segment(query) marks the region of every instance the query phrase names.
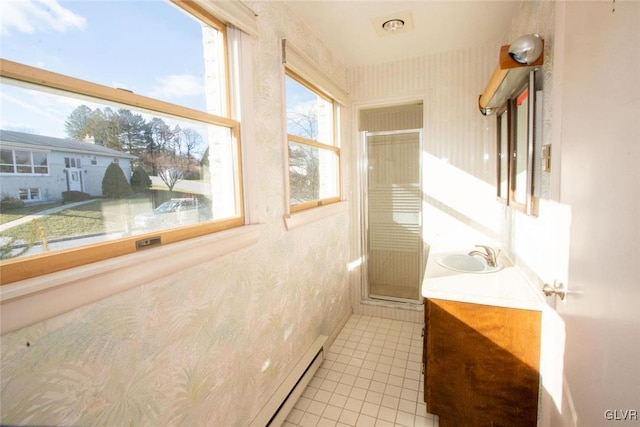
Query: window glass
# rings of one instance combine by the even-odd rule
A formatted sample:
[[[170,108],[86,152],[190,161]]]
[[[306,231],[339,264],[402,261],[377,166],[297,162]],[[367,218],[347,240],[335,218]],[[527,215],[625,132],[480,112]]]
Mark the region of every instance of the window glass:
[[[289,141],[289,170],[291,193],[290,203],[294,205],[315,200],[321,200],[336,196],[338,192],[338,157],[336,152],[295,142]]]
[[[51,131],[36,119],[45,112],[32,106],[25,122],[34,133],[1,130],[0,137],[2,143],[47,147],[53,150],[51,165],[52,177],[40,177],[53,201],[61,199],[66,191],[85,192],[91,199],[81,207],[63,210],[40,221],[48,243],[30,242],[32,248],[20,256],[38,254],[45,246],[50,250],[88,244],[83,236],[91,235],[91,243],[232,217],[239,214],[236,190],[238,186],[235,162],[235,145],[230,128],[165,115],[153,114],[127,106],[107,105],[98,100],[89,102],[55,93],[42,94],[32,90],[2,84],[0,88],[11,92],[14,98],[25,104],[30,100],[46,94],[51,104],[63,106],[58,131]],[[44,153],[15,150],[17,173],[32,173],[46,170],[47,161]],[[15,226],[3,232],[1,236],[24,241],[30,237],[31,225]],[[79,151],[96,156],[96,165],[89,162],[83,167],[81,158],[64,154]],[[123,179],[113,184],[110,169]],[[11,160],[10,150],[3,150],[2,159]],[[28,201],[27,189],[22,189],[19,197]],[[6,176],[2,186],[9,187],[13,184]],[[214,171],[209,168],[210,164],[220,164]],[[85,213],[75,215],[76,210]]]
[[[292,211],[309,208],[339,199],[339,159],[340,153],[339,148],[335,146],[334,102],[321,94],[316,90],[295,76],[286,74],[286,91],[290,202]]]
[[[312,90],[292,77],[287,74],[286,79],[287,128],[289,134],[298,136],[306,139],[313,140],[329,145],[334,145],[333,106],[333,102],[317,93]]]
[[[53,8],[48,2],[12,1],[3,2],[2,41],[2,58],[111,87],[205,111],[214,103],[213,94],[219,101],[224,97],[219,85],[215,88],[205,81],[205,60],[219,64],[216,50],[222,47],[218,30],[200,22],[170,3],[161,1],[62,1],[55,2]],[[210,112],[220,115],[222,103],[218,103]]]

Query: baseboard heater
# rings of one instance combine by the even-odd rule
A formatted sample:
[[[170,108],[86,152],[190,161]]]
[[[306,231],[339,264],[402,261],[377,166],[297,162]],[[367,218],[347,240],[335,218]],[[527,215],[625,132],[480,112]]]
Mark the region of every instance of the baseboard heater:
[[[328,336],[320,335],[300,360],[275,392],[267,403],[254,419],[250,425],[252,427],[280,427],[284,422],[300,396],[303,392],[324,360],[324,346],[328,338]]]

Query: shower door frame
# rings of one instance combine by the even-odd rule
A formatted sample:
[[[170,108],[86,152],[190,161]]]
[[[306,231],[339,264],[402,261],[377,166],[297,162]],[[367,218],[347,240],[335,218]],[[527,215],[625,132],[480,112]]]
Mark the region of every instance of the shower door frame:
[[[369,214],[368,210],[369,200],[368,196],[369,190],[368,174],[369,166],[369,153],[367,139],[368,136],[381,136],[414,133],[418,133],[419,177],[419,191],[422,195],[423,185],[423,164],[422,160],[423,140],[423,128],[416,129],[406,129],[390,131],[380,131],[376,132],[360,131],[362,152],[362,166],[360,169],[360,179],[361,187],[360,191],[361,233],[362,256],[361,293],[363,300],[382,302],[386,302],[422,305],[421,284],[423,280],[425,261],[423,234],[424,216],[422,197],[420,202],[419,223],[420,246],[419,253],[419,263],[420,269],[419,273],[418,294],[418,299],[411,299],[380,295],[370,294],[369,277],[369,259],[370,253],[369,230]]]

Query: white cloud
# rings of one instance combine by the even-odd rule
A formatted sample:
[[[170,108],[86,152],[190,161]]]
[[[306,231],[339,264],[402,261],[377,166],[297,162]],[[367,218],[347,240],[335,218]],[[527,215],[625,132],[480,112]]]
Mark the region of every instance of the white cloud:
[[[193,75],[181,74],[183,75],[171,75],[157,78],[156,83],[149,95],[152,97],[163,99],[165,100],[178,98],[186,96],[193,96],[202,94],[204,90],[203,84],[199,78]]]
[[[57,0],[2,0],[2,14],[0,18],[0,33],[5,35],[10,34],[12,30],[29,34],[39,31],[45,32],[49,31],[64,32],[70,29],[74,29],[83,30],[86,26],[87,22],[85,18],[60,5]]]

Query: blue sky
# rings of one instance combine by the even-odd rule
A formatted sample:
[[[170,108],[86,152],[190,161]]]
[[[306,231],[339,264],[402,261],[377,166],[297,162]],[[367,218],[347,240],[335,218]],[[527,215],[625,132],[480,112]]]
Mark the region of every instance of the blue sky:
[[[198,22],[163,0],[82,0],[68,1],[46,0],[2,0],[2,12],[0,20],[0,54],[3,58],[109,86],[131,90],[136,93],[199,109],[204,109],[204,66],[202,58],[202,34]],[[55,136],[64,136],[63,123],[67,115],[78,105],[85,103],[46,94],[29,92],[3,84],[0,88],[0,124],[2,128],[22,128]]]

